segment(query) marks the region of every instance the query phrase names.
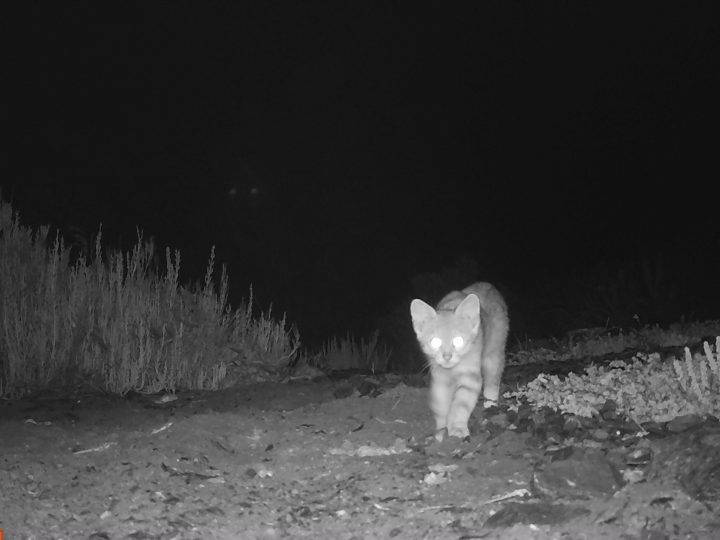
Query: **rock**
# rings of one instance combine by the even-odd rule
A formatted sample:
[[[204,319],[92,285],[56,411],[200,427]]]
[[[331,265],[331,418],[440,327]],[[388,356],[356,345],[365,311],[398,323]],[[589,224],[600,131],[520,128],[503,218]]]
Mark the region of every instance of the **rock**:
[[[574,452],[574,446],[556,446],[554,447],[550,447],[545,450],[545,454],[550,457],[551,461],[565,460],[571,457]]]
[[[496,413],[488,418],[489,423],[495,426],[502,428],[506,428],[510,423],[508,417],[506,413]]]
[[[522,432],[531,430],[533,409],[528,403],[522,403],[516,412],[509,415],[509,420],[514,423],[518,431]]]
[[[700,424],[703,422],[703,418],[698,415],[694,414],[689,414],[685,415],[679,416],[668,422],[667,427],[668,430],[674,433],[678,433]]]
[[[668,482],[678,484],[691,497],[699,501],[720,501],[720,448],[716,445],[720,437],[720,427],[715,423],[707,423],[681,433],[675,433],[664,439],[655,441],[657,448],[648,479]]]
[[[610,496],[620,489],[622,483],[621,476],[615,467],[598,451],[576,449],[568,459],[553,461],[546,464],[542,470],[537,470],[533,473],[532,484],[532,489],[540,495],[554,499],[560,498],[573,499],[586,499],[598,496]]]
[[[652,450],[646,446],[639,446],[628,451],[623,458],[623,463],[620,467],[623,479],[626,483],[633,484],[646,480],[653,455]]]
[[[575,415],[571,415],[564,419],[563,428],[562,428],[564,433],[570,435],[574,434],[576,431],[582,427],[582,422]]]
[[[626,465],[635,466],[644,466],[649,464],[652,459],[652,449],[645,447],[636,448],[629,452],[625,459]]]
[[[341,384],[333,393],[334,397],[338,399],[343,399],[349,397],[353,394],[355,390],[353,386],[349,384]]]
[[[376,397],[380,393],[382,392],[380,383],[377,379],[368,377],[360,381],[357,386],[357,389],[360,395],[361,396],[372,395],[372,397]]]
[[[632,435],[637,434],[643,431],[643,429],[639,424],[632,420],[625,420],[618,424],[618,429],[622,435]]]
[[[559,525],[568,521],[578,516],[588,514],[588,510],[583,508],[559,504],[554,504],[545,502],[531,503],[524,503],[510,502],[492,516],[485,522],[484,526],[489,528],[510,527],[517,524],[548,525]]]
[[[606,412],[613,412],[617,410],[617,403],[613,400],[608,398],[600,409],[600,411],[601,415]]]
[[[613,421],[617,421],[621,419],[621,415],[617,411],[617,403],[611,399],[607,399],[599,411],[600,415],[604,420]]]
[[[641,424],[643,429],[650,433],[654,435],[663,436],[667,435],[668,432],[664,424],[653,421],[649,421]]]
[[[548,407],[544,407],[532,413],[531,418],[535,426],[536,430],[542,428],[546,425],[546,416],[550,411]]]

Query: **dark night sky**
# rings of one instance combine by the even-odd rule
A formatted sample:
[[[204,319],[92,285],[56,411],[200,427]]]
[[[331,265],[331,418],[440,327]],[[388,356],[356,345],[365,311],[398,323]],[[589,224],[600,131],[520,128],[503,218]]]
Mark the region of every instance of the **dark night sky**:
[[[657,289],[691,281],[695,288],[679,287],[668,318],[693,310],[700,316],[720,316],[698,299],[718,294],[720,203],[709,195],[718,178],[718,21],[715,2],[610,3],[604,2],[505,2],[475,2],[475,7],[423,10],[415,3],[278,2],[177,4],[145,2],[140,9],[98,7],[72,9],[39,3],[7,15],[10,100],[6,102],[12,139],[2,191],[27,221],[95,232],[101,221],[108,243],[132,241],[137,224],[162,245],[182,249],[186,279],[201,277],[211,244],[229,268],[234,294],[243,295],[252,281],[261,302],[287,311],[311,340],[349,329],[361,334],[373,328],[377,318],[410,297],[412,277],[453,265],[463,256],[477,261],[477,277],[502,284],[526,332],[549,304],[564,304],[560,289],[577,278],[589,283],[596,268],[638,268],[638,261],[664,259],[668,268]]]

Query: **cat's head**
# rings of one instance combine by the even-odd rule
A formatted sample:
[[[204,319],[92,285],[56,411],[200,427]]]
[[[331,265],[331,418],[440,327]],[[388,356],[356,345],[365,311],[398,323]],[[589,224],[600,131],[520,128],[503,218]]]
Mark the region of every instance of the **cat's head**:
[[[478,297],[474,294],[469,294],[454,310],[448,311],[443,310],[437,311],[429,305],[419,299],[412,300],[410,308],[413,326],[422,349],[431,359],[438,366],[449,369],[458,364],[463,354],[467,352],[473,345],[480,329],[480,309]]]

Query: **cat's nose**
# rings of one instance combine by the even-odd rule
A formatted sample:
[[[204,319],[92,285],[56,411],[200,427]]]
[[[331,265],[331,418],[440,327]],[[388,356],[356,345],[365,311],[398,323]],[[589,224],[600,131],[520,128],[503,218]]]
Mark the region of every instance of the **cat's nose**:
[[[443,354],[443,358],[444,360],[449,362],[451,360],[452,356],[452,352],[444,352]]]

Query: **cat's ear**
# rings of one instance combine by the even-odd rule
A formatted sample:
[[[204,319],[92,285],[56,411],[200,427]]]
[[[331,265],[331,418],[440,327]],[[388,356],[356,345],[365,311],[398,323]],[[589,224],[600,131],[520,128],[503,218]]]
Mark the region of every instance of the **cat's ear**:
[[[476,294],[471,293],[456,307],[455,314],[470,321],[474,331],[479,326],[480,322],[480,304],[479,299]]]
[[[415,299],[411,302],[410,309],[413,326],[417,334],[420,335],[422,328],[426,322],[436,317],[437,315],[435,310],[429,305],[419,299]]]

